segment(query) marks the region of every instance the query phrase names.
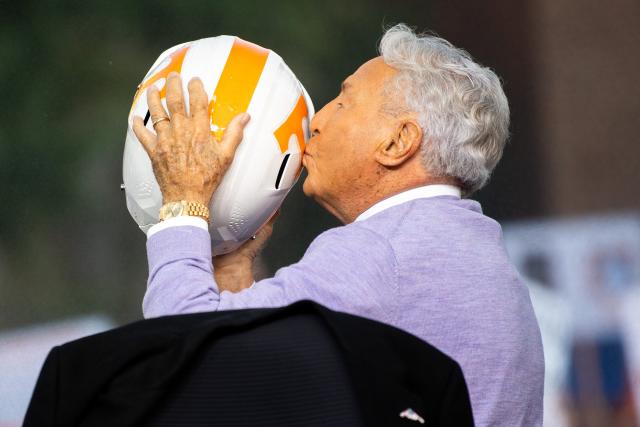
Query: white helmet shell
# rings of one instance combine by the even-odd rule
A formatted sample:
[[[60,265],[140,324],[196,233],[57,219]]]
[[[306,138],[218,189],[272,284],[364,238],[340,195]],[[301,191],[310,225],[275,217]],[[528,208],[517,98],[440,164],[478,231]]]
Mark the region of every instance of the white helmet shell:
[[[187,82],[194,77],[200,78],[209,97],[211,132],[218,140],[231,119],[244,110],[251,115],[251,120],[245,129],[243,139],[236,152],[234,160],[214,194],[209,208],[211,217],[209,225],[213,254],[218,255],[232,251],[256,233],[277,210],[299,176],[304,148],[309,138],[309,122],[314,113],[314,107],[305,89],[281,58],[274,52],[232,36],[219,36],[182,44],[165,51],[155,62],[137,90],[129,116],[123,163],[123,176],[127,208],[139,227],[146,233],[150,227],[159,222],[159,210],[162,204],[162,196],[148,156],[132,130],[133,116],[145,117],[145,125],[152,130],[145,90],[152,84],[159,88],[163,104],[166,108],[165,89],[166,76],[173,71],[180,72],[184,87],[185,102],[188,107]]]

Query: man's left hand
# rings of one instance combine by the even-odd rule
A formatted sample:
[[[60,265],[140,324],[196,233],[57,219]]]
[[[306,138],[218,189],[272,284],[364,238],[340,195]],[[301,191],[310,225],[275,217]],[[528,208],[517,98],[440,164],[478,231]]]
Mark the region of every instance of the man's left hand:
[[[156,134],[146,128],[141,117],[135,116],[133,123],[134,132],[150,157],[154,173],[163,195],[163,203],[185,200],[200,203],[208,207],[212,196],[233,159],[235,152],[243,137],[243,130],[249,119],[249,115],[245,113],[238,114],[229,124],[220,142],[216,141],[211,132],[208,108],[208,99],[201,80],[197,78],[191,79],[188,85],[189,97],[189,112],[186,111],[180,75],[174,72],[169,74],[166,84],[166,97],[168,114],[163,107],[158,89],[153,85],[146,91],[150,115]]]
[[[273,225],[279,214],[278,210],[271,218],[256,234],[253,239],[247,241],[237,249],[230,253],[213,257],[214,275],[219,291],[225,291],[238,292],[251,286],[254,282],[254,278],[253,273],[255,260],[266,245],[273,231]]]

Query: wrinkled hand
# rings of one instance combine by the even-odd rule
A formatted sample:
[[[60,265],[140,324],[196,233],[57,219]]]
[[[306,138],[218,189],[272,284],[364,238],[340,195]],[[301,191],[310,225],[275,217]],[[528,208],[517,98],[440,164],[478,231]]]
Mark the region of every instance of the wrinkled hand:
[[[150,115],[156,134],[146,128],[141,117],[135,116],[133,123],[133,130],[151,159],[154,174],[162,192],[164,203],[183,200],[198,202],[208,207],[212,196],[233,159],[236,149],[242,140],[244,126],[249,122],[249,114],[242,113],[235,117],[227,127],[220,143],[215,140],[210,131],[210,119],[208,111],[208,99],[201,80],[197,78],[191,79],[188,84],[189,98],[189,114],[186,110],[180,75],[174,72],[169,74],[166,84],[166,96],[168,115],[162,104],[158,89],[153,85],[146,91]],[[159,120],[167,117],[170,120]]]
[[[256,234],[254,239],[250,239],[237,249],[230,253],[218,256],[213,258],[214,272],[214,276],[220,292],[227,290],[233,292],[237,292],[243,289],[250,287],[254,281],[253,272],[253,265],[256,258],[264,248],[273,231],[273,225],[279,214],[277,211],[273,216]]]

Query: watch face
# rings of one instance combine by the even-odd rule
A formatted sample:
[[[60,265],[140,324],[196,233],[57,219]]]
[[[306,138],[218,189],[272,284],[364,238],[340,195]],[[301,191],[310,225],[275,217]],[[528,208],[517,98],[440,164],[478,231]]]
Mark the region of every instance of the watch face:
[[[171,216],[174,217],[181,216],[183,212],[184,208],[184,206],[182,203],[178,202],[171,205]]]
[[[173,202],[165,204],[161,209],[160,212],[160,219],[163,220],[176,217],[182,215],[184,210],[184,204],[181,202]]]

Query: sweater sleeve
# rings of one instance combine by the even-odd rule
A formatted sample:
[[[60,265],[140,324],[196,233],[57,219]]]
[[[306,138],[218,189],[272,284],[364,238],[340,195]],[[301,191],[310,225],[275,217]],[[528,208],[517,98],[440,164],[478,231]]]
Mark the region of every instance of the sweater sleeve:
[[[144,317],[155,317],[164,315],[246,308],[275,307],[287,305],[299,300],[310,299],[333,309],[386,320],[392,315],[383,309],[397,287],[397,267],[394,253],[386,239],[371,230],[352,224],[327,231],[315,239],[299,262],[279,270],[274,277],[257,282],[252,287],[237,293],[226,291],[220,293],[214,279],[211,257],[209,232],[193,227],[174,227],[158,232],[148,239],[149,280],[143,303]]]

